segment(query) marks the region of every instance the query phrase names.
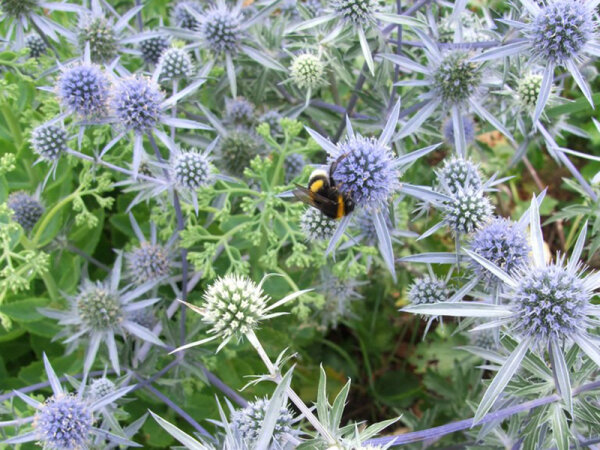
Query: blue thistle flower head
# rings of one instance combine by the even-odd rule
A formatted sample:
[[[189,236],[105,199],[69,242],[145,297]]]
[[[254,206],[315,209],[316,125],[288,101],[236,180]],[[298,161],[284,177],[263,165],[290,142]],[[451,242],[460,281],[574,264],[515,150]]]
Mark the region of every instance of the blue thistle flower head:
[[[151,38],[144,40],[139,43],[139,49],[145,62],[149,64],[158,64],[160,58],[164,51],[168,49],[170,45],[169,39],[164,36],[156,36]]]
[[[300,175],[306,165],[306,159],[303,154],[295,153],[288,156],[284,162],[285,177],[286,183],[290,183],[294,179]]]
[[[212,179],[211,174],[212,167],[208,155],[194,150],[178,153],[171,163],[171,170],[173,178],[178,186],[185,189],[196,190],[209,185]]]
[[[26,15],[38,6],[38,0],[2,0],[1,4],[2,10],[5,14],[12,17],[17,18],[21,16]]]
[[[225,99],[225,115],[228,122],[238,125],[249,124],[254,121],[254,105],[249,101],[243,97],[231,98]]]
[[[49,398],[37,412],[34,417],[33,426],[38,435],[38,439],[43,443],[45,448],[72,450],[86,448],[92,429],[93,421],[92,412],[87,403],[75,396],[71,395],[60,394]]]
[[[114,382],[103,376],[92,380],[89,386],[89,394],[92,399],[99,399],[110,395],[115,392],[116,386]]]
[[[138,133],[144,133],[149,131],[156,126],[160,118],[161,112],[161,103],[163,99],[163,95],[156,84],[149,79],[144,77],[136,77],[122,80],[116,87],[113,94],[112,103],[112,107],[119,122],[128,130],[132,130]]]
[[[118,293],[113,292],[101,282],[94,283],[87,280],[76,299],[76,307],[77,313],[83,325],[91,330],[100,331],[104,331],[111,330],[118,327],[124,316],[120,299]]]
[[[36,153],[43,159],[49,161],[56,161],[61,155],[67,151],[67,131],[61,127],[54,125],[41,125],[34,129],[31,136],[31,144],[34,151]]]
[[[251,445],[257,441],[262,427],[269,404],[268,399],[256,399],[255,401],[249,402],[245,408],[233,411],[231,418],[231,426],[235,431],[239,433],[244,442]],[[284,405],[280,410],[275,426],[272,437],[273,448],[283,448],[288,439],[287,435],[298,436],[298,431],[293,428],[294,416]]]
[[[126,254],[128,266],[128,271],[135,284],[140,285],[150,281],[158,281],[168,276],[171,270],[172,266],[169,256],[168,250],[159,244],[154,244],[145,240],[141,246]]]
[[[29,51],[29,56],[33,58],[37,58],[41,56],[47,52],[47,46],[44,40],[40,36],[36,34],[28,35],[25,41],[25,46]]]
[[[311,53],[304,53],[294,57],[289,70],[291,78],[298,87],[302,89],[315,89],[325,82],[323,78],[325,71],[325,65],[318,56]]]
[[[198,12],[202,12],[202,8],[199,2],[195,1],[179,1],[174,7],[172,13],[172,17],[175,24],[179,27],[191,30],[195,30],[198,28],[199,24],[195,18],[188,10],[188,8]]]
[[[471,250],[481,256],[497,265],[510,275],[515,274],[526,267],[529,261],[529,254],[531,249],[524,229],[517,224],[505,218],[494,218],[476,232],[473,236],[470,243]],[[472,260],[471,266],[475,273],[483,279],[487,281],[497,280],[496,276],[479,264]]]
[[[433,77],[434,89],[442,100],[447,105],[458,105],[467,101],[479,87],[482,81],[482,75],[480,66],[476,63],[469,61],[470,57],[469,53],[461,50],[456,50],[445,55],[433,73]]]
[[[189,78],[193,72],[193,64],[189,53],[183,49],[174,47],[168,49],[163,52],[158,63],[161,79],[167,79],[172,80]]]
[[[207,10],[203,21],[199,26],[200,32],[207,45],[213,52],[218,54],[225,53],[233,54],[237,51],[242,39],[242,31],[241,27],[242,21],[242,16],[239,11],[231,9],[223,4],[219,4]]]
[[[309,241],[324,241],[330,239],[333,235],[337,227],[337,221],[324,215],[322,212],[315,208],[308,208],[301,217],[300,222],[300,226],[304,234]]]
[[[468,187],[465,189],[460,189],[452,195],[452,199],[448,201],[444,204],[443,211],[444,220],[456,234],[467,234],[481,227],[485,224],[492,214],[492,206],[489,199],[481,189],[475,189]]]
[[[582,49],[593,37],[594,27],[593,16],[583,1],[575,0],[556,0],[545,5],[532,21],[530,31],[532,42],[531,47],[534,54],[546,61],[562,64],[570,60],[577,59],[580,55]]]
[[[374,0],[332,0],[331,5],[336,14],[342,19],[355,25],[364,25],[373,20],[373,15],[377,10],[377,2]]]
[[[542,74],[534,73],[530,73],[520,78],[516,90],[518,103],[520,104],[523,109],[534,112],[540,92],[543,78]]]
[[[524,336],[532,336],[538,340],[546,341],[553,339],[563,340],[581,332],[587,328],[587,320],[586,309],[589,305],[592,295],[577,272],[568,270],[561,261],[557,263],[535,268],[524,273],[513,296],[513,304],[516,310],[515,315],[515,331]]]
[[[337,144],[338,155],[331,155],[331,163],[337,162],[333,175],[334,182],[339,185],[342,192],[350,196],[358,207],[373,208],[379,208],[387,202],[392,195],[400,189],[400,172],[395,160],[395,156],[389,146],[383,145],[375,138],[367,138],[360,135],[349,137]],[[342,154],[345,157],[339,158]]]
[[[432,303],[436,303],[446,301],[450,296],[450,290],[449,290],[446,282],[432,275],[427,275],[423,277],[416,279],[411,286],[408,295],[409,302],[414,305]]]
[[[235,176],[242,176],[246,168],[249,167],[251,160],[264,152],[263,144],[259,137],[253,132],[241,127],[227,133],[220,142],[219,147],[219,160],[226,171]]]
[[[12,218],[16,222],[26,231],[30,231],[35,225],[44,212],[44,208],[38,200],[26,193],[21,191],[17,191],[9,195],[7,201],[7,205],[13,212]]]
[[[118,53],[117,36],[113,26],[103,17],[91,17],[82,25],[78,31],[78,42],[81,52],[85,50],[87,44],[89,43],[91,60],[95,62],[104,62],[113,59]]]
[[[482,187],[482,180],[478,170],[478,166],[468,159],[458,158],[446,159],[443,167],[437,171],[438,182],[443,189],[451,194],[456,194],[459,190],[471,188],[479,191]]]
[[[100,68],[94,65],[82,64],[65,70],[59,79],[57,85],[58,95],[63,106],[72,112],[87,118],[97,116],[101,116],[106,114],[110,90],[110,83],[106,75],[102,72]]]
[[[474,142],[476,133],[475,122],[471,116],[463,116],[464,133],[466,144],[468,145]],[[443,135],[445,140],[449,145],[454,146],[455,144],[454,128],[452,120],[448,118],[443,126]]]

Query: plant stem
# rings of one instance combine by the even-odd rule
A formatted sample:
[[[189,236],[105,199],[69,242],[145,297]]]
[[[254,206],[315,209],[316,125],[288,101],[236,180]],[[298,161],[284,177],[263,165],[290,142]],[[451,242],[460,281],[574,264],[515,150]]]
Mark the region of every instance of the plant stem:
[[[317,418],[304,403],[300,397],[296,394],[290,386],[286,391],[289,398],[303,414],[319,434],[320,434],[327,440],[329,444],[336,444],[336,441],[320,422]],[[277,368],[271,361],[257,337],[255,333],[252,330],[245,334],[251,344],[255,349],[266,366],[270,374],[277,383],[281,378]]]

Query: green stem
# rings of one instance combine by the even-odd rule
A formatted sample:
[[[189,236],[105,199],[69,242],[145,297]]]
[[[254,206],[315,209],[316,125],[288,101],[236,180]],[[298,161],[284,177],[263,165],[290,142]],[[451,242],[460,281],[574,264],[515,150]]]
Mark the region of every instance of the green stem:
[[[63,199],[59,202],[46,214],[41,222],[37,228],[37,230],[32,240],[34,247],[37,247],[42,235],[49,223],[56,214],[67,204],[74,198],[79,195],[79,189],[74,192]]]
[[[60,297],[59,295],[58,288],[54,279],[49,272],[43,272],[41,276],[50,297],[53,302],[58,301]]]
[[[11,133],[14,140],[15,148],[20,149],[22,142],[22,136],[20,126],[17,119],[15,117],[11,108],[8,104],[2,104],[1,111]]]

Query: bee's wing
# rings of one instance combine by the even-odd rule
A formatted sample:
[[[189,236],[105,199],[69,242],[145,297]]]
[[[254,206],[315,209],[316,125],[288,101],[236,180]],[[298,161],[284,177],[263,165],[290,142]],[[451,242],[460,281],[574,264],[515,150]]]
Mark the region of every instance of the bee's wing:
[[[306,188],[297,184],[296,183],[296,188],[292,191],[295,197],[299,200],[314,207],[318,208],[322,205],[326,205],[335,206],[335,202],[332,200],[317,193],[313,192]]]

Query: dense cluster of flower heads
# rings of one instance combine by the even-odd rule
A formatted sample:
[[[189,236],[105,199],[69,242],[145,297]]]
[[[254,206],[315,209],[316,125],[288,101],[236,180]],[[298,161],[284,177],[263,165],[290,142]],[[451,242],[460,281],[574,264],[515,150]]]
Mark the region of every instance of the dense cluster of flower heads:
[[[67,356],[78,353],[83,379],[74,395],[64,390],[45,355],[43,361],[53,393],[43,404],[17,391],[13,394],[35,410],[29,430],[4,440],[7,445],[37,441],[45,448],[72,449],[130,445],[143,421],[122,429],[116,416],[107,416],[138,379],[140,390],[156,380],[143,381],[138,369],[174,352],[172,368],[187,358],[185,350],[215,341],[217,353],[232,340],[246,339],[268,369],[257,380],[278,382],[272,398],[239,403],[228,420],[218,403],[226,434],[222,448],[326,448],[386,449],[395,437],[376,439],[374,428],[340,424],[349,384],[330,406],[321,380],[316,410],[306,407],[281,370],[290,357],[282,353],[273,363],[256,335],[270,319],[289,313],[320,332],[366,319],[353,310],[374,300],[429,318],[425,332],[442,316],[467,318],[455,330],[471,329],[469,352],[484,360],[493,374],[477,407],[473,424],[483,423],[489,412],[534,396],[559,394],[561,407],[535,417],[552,425],[534,447],[583,445],[585,415],[572,398],[600,367],[598,335],[600,275],[580,262],[586,250],[587,221],[578,237],[559,228],[562,254],[542,235],[542,192],[524,205],[531,192],[505,173],[517,168],[528,170],[539,191],[544,190],[534,166],[547,156],[573,177],[569,190],[587,195],[587,205],[598,205],[598,189],[571,159],[600,159],[569,147],[571,134],[582,140],[592,134],[570,122],[569,110],[581,114],[587,104],[572,99],[579,95],[594,107],[595,63],[600,54],[600,0],[519,0],[493,10],[468,1],[395,3],[370,0],[308,0],[135,2],[23,0],[0,0],[4,80],[25,80],[39,92],[41,106],[19,118],[3,109],[2,139],[12,136],[21,176],[4,178],[6,161],[0,161],[0,216],[21,231],[0,232],[7,263],[18,274],[20,287],[40,276],[34,300],[49,298],[35,313],[56,322]],[[116,242],[133,239],[99,260],[69,241],[86,220],[91,229],[100,221],[101,246],[109,232]],[[206,431],[163,394],[162,400],[195,428],[203,443],[153,413],[158,424],[186,447],[218,448]],[[57,265],[64,250],[86,265],[54,281],[54,268],[35,271],[27,263],[48,251]],[[92,186],[104,171],[112,171],[119,212],[103,221],[114,199]],[[399,211],[417,205],[406,231],[398,224]],[[288,286],[293,293],[269,296],[271,279]],[[16,97],[9,85],[6,96],[17,108],[31,93]],[[206,377],[231,397],[231,392],[202,365]],[[71,194],[64,190],[76,170],[82,174]],[[67,204],[77,216],[61,225]],[[90,380],[93,369],[105,364],[104,376]],[[504,446],[517,447],[523,436],[503,441]],[[0,279],[0,304],[10,291]],[[171,325],[179,306],[179,337]],[[311,432],[299,432],[299,420],[310,423]],[[288,410],[288,399],[301,411],[297,417]],[[544,182],[560,188],[560,180],[545,177]],[[108,367],[126,385],[107,377]],[[538,390],[522,389],[524,380]],[[199,284],[203,295],[189,292]],[[416,252],[430,244],[435,251]],[[26,135],[16,132],[27,122]],[[381,289],[368,290],[381,279]],[[186,319],[187,308],[198,315]]]

